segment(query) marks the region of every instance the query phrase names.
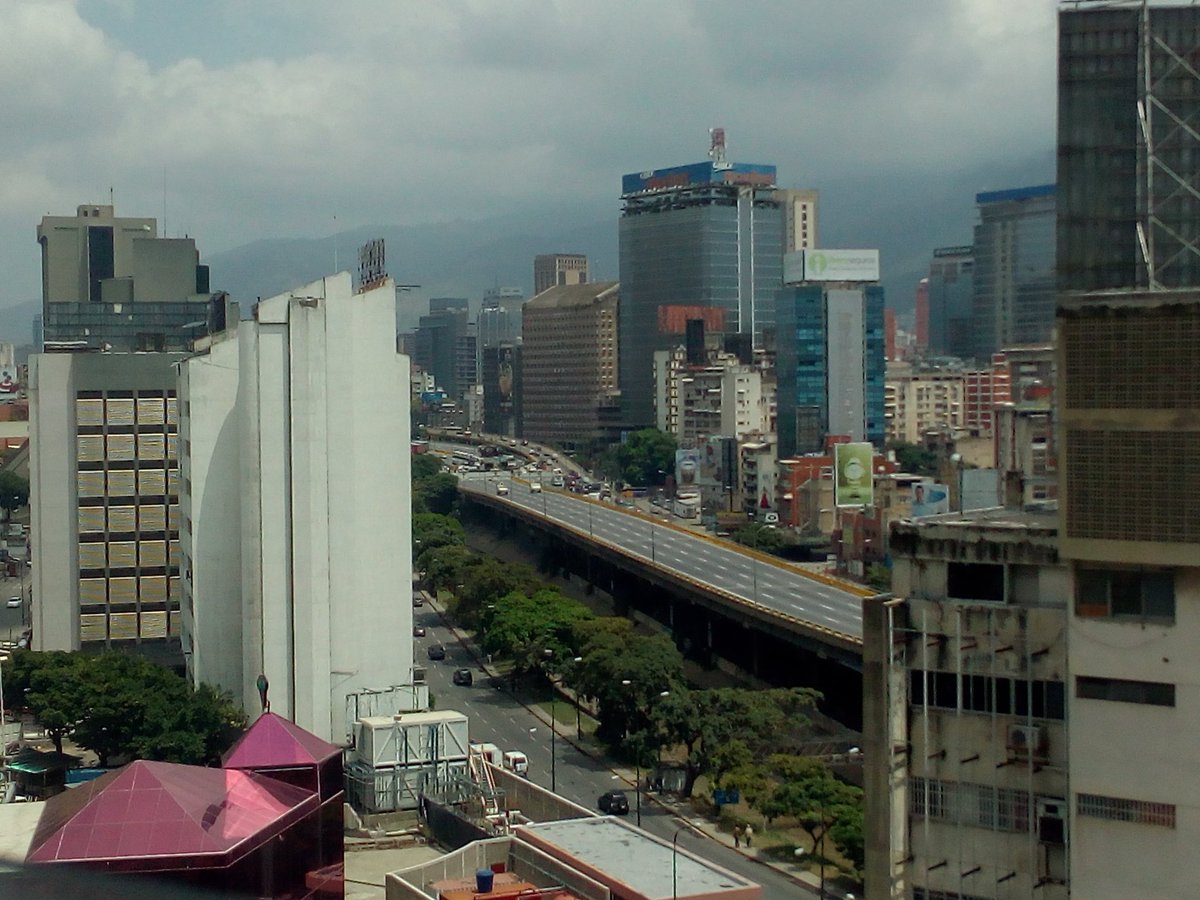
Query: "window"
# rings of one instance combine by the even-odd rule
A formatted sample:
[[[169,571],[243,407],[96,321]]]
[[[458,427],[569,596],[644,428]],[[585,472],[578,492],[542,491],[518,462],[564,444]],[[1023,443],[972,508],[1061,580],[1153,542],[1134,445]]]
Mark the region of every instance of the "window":
[[[948,566],[946,596],[952,599],[977,600],[1001,603],[1005,601],[1004,578],[1004,566],[999,564],[963,563],[950,562]]]
[[[1140,824],[1161,826],[1171,828],[1176,828],[1176,807],[1172,804],[1141,801],[1081,793],[1077,795],[1077,811],[1079,816]]]
[[[1028,718],[1065,720],[1065,691],[1063,682],[1024,679],[964,673],[961,678],[954,673],[918,670],[912,670],[910,674],[910,703],[914,706],[926,705],[943,709],[967,712],[992,713]]]
[[[1175,707],[1175,688],[1173,684],[1096,677],[1080,676],[1076,679],[1077,687],[1076,696],[1081,699],[1093,699],[1171,707]]]
[[[1174,573],[1168,571],[1151,571],[1080,569],[1076,575],[1076,615],[1089,618],[1104,618],[1129,621],[1151,621],[1174,624],[1175,619]]]

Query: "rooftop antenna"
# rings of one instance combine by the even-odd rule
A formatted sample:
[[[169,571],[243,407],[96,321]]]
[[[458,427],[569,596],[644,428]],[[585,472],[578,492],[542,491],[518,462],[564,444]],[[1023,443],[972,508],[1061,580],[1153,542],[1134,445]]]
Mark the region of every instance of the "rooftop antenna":
[[[163,226],[162,237],[167,238],[167,206],[166,169],[164,164],[162,172],[162,196],[163,210],[162,214]]]
[[[726,165],[726,144],[725,129],[721,127],[710,128],[710,145],[709,156],[715,166],[722,167]]]

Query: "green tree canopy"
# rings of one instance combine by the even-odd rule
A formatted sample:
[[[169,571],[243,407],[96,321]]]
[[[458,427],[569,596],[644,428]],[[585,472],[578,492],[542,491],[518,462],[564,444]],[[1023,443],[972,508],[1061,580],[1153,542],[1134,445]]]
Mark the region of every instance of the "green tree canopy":
[[[664,483],[666,475],[674,473],[677,444],[675,437],[653,428],[647,428],[629,434],[624,442],[615,448],[615,458],[621,477],[630,484],[639,486],[660,485]]]
[[[798,742],[809,723],[806,713],[814,706],[819,694],[809,689],[795,688],[760,690],[723,688],[673,694],[662,706],[665,731],[672,741],[683,745],[687,752],[684,794],[690,796],[698,778],[703,775],[718,779],[745,763],[742,758],[729,756],[727,745],[734,740],[742,741],[754,758],[760,758]]]
[[[103,766],[115,755],[207,765],[216,764],[245,724],[245,716],[228,697],[206,686],[194,691],[182,677],[143,658],[115,652],[92,655],[77,653],[19,651],[4,665],[5,703],[29,708],[61,751],[64,738],[69,737],[81,747],[95,751]]]
[[[436,594],[440,590],[451,590],[464,582],[470,569],[484,562],[463,545],[446,545],[425,551],[419,555],[419,567],[424,571],[424,581],[427,588]]]
[[[0,506],[9,514],[27,505],[29,497],[29,481],[10,471],[2,471],[0,475]]]
[[[889,449],[894,451],[897,464],[903,472],[933,477],[938,476],[938,459],[937,454],[918,445],[902,442],[889,443]]]
[[[778,554],[785,544],[784,535],[780,530],[760,523],[750,523],[736,529],[731,535],[734,541],[740,544],[765,553]]]
[[[545,586],[533,567],[520,563],[511,563],[493,559],[484,559],[467,571],[463,589],[456,597],[453,612],[464,625],[472,627],[478,624],[480,613],[490,604],[495,604],[503,597],[513,592],[532,595]]]
[[[837,779],[824,762],[818,759],[785,754],[774,754],[767,761],[767,768],[775,782],[775,788],[758,802],[757,808],[769,819],[785,816],[793,817],[810,836],[814,845],[824,856],[824,840],[827,832],[846,856],[861,868],[862,862],[862,790]]]
[[[484,636],[483,645],[486,652],[511,658],[514,663],[514,678],[528,672],[538,670],[548,672],[575,655],[573,641],[576,625],[592,618],[592,613],[585,606],[554,589],[542,589],[530,596],[519,592],[509,593],[481,612],[480,621]]]
[[[445,515],[451,515],[457,507],[458,495],[458,482],[457,477],[449,473],[441,472],[414,484],[414,505],[418,502],[430,512]]]
[[[661,747],[666,733],[660,725],[661,710],[668,699],[660,696],[665,690],[672,696],[685,690],[682,656],[667,635],[638,635],[626,619],[605,617],[579,623],[576,627],[575,642],[583,661],[566,671],[566,682],[581,694],[595,699],[599,707],[598,735],[616,749],[633,733],[649,732]]]
[[[412,521],[413,558],[419,565],[423,563],[423,557],[428,552],[442,547],[465,545],[465,531],[461,523],[453,517],[431,512],[414,515]]]
[[[443,464],[440,456],[430,453],[414,454],[411,459],[411,480],[415,483],[420,483],[442,473]]]

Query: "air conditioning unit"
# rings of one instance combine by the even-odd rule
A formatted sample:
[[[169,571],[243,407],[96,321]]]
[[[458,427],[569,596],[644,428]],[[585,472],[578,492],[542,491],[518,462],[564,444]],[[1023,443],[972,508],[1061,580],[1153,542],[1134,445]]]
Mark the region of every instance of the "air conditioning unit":
[[[1034,725],[1015,724],[1008,727],[1007,738],[1007,748],[1010,758],[1021,760],[1031,760],[1043,762],[1048,760],[1047,736],[1042,726]]]
[[[1054,799],[1039,799],[1036,804],[1038,841],[1043,844],[1060,846],[1065,845],[1065,801]]]

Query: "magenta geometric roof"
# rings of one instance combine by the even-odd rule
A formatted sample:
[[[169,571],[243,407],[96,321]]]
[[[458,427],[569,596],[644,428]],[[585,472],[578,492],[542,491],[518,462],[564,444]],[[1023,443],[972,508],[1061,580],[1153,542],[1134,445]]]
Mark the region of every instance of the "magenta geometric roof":
[[[138,860],[138,869],[162,869],[197,864],[196,856],[212,857],[201,865],[227,866],[317,808],[319,801],[315,793],[277,780],[247,772],[140,760],[48,800],[26,858],[28,862],[89,862]]]
[[[305,765],[317,765],[341,753],[342,749],[319,738],[278,714],[267,712],[262,714],[227,753],[222,764],[225,769],[253,769]]]

